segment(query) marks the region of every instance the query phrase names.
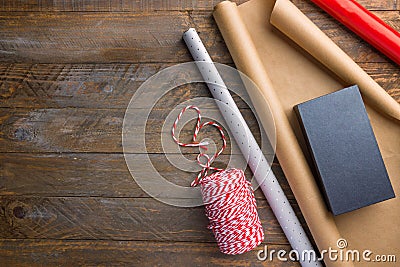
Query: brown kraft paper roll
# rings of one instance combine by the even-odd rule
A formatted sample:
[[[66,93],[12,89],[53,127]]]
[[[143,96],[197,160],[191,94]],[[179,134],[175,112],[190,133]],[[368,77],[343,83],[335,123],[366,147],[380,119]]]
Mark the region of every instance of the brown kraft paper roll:
[[[366,100],[368,102],[378,110],[400,121],[400,105],[364,71],[342,50],[327,36],[311,21],[293,4],[288,0],[277,0],[271,15],[270,23],[282,32],[316,59],[343,80],[346,84],[350,85],[357,84]]]
[[[321,31],[312,24],[303,28],[298,26],[298,45],[302,48],[302,42],[308,41],[315,46],[309,47],[311,55],[316,48],[323,59],[322,63],[331,69],[331,73],[316,63],[271,25],[269,21],[275,5],[275,0],[252,0],[239,6],[228,1],[216,5],[214,16],[234,61],[238,69],[249,76],[257,85],[271,106],[277,129],[277,156],[319,250],[331,248],[338,249],[336,243],[339,238],[345,238],[349,245],[348,249],[358,249],[362,253],[364,249],[369,249],[375,254],[400,254],[400,231],[398,221],[400,217],[400,202],[398,197],[345,214],[334,218],[327,209],[307,162],[307,154],[302,135],[293,111],[294,105],[340,89],[357,82],[368,104],[367,110],[396,195],[398,195],[400,188],[400,148],[399,105],[377,84],[342,51],[338,51],[335,45],[313,44],[312,36],[319,35],[314,31]],[[273,22],[292,30],[291,21],[298,25],[309,19],[296,13],[299,10],[286,0],[278,0]],[[347,74],[342,63],[331,67],[330,59],[323,56],[331,54],[335,57],[347,57],[346,61],[350,61],[349,66],[357,69]],[[263,100],[251,98],[261,119],[264,112]],[[353,266],[352,262],[328,261],[324,258],[327,266]],[[369,262],[354,262],[355,266],[368,266]],[[381,111],[378,112],[371,108],[372,105]],[[343,80],[339,81],[333,73]]]

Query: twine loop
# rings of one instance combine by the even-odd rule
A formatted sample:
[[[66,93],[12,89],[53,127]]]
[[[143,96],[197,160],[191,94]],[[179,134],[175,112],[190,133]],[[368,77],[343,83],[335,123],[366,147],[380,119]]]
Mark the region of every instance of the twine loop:
[[[208,154],[200,152],[196,158],[197,162],[202,168],[195,180],[191,184],[191,186],[196,186],[199,184],[200,180],[207,176],[210,170],[217,171],[221,171],[224,169],[217,168],[211,166],[212,162],[223,152],[226,147],[226,138],[222,127],[218,124],[214,122],[210,121],[205,122],[201,123],[201,113],[198,107],[191,105],[182,109],[175,121],[172,128],[172,137],[175,142],[180,146],[185,147],[199,147],[207,151],[208,142],[197,142],[197,138],[199,133],[202,128],[208,125],[216,127],[220,133],[223,144],[220,150],[218,151],[211,157]],[[194,109],[197,113],[197,120],[194,132],[191,143],[181,143],[175,135],[176,128],[178,123],[182,116],[188,109]],[[201,160],[202,158],[206,159],[205,164]]]

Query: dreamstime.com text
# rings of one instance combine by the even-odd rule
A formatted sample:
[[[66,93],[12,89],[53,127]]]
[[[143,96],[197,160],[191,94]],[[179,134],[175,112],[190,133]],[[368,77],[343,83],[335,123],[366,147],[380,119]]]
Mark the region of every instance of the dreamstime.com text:
[[[266,244],[263,249],[262,249],[257,252],[257,256],[258,260],[263,261],[272,261],[276,259],[283,262],[292,261],[312,262],[326,260],[332,261],[353,262],[375,262],[396,263],[396,255],[392,254],[375,254],[370,250],[362,250],[364,251],[345,249],[347,246],[347,241],[344,239],[339,239],[337,242],[337,248],[333,248],[329,247],[329,249],[321,251],[319,255],[313,250],[304,250],[300,252],[293,250],[287,251],[283,249],[278,250],[274,249],[270,249]]]

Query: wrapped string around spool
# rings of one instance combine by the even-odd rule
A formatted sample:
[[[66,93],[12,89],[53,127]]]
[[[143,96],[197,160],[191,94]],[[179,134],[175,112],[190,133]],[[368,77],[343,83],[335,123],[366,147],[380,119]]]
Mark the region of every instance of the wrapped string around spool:
[[[196,140],[199,132],[204,126],[209,125],[216,127],[219,131],[223,142],[222,148],[211,157],[204,153],[199,153],[197,157],[197,162],[202,168],[195,180],[190,185],[195,186],[200,185],[203,201],[205,205],[205,213],[209,220],[208,228],[212,230],[218,245],[221,252],[232,255],[241,254],[251,250],[260,244],[264,238],[264,234],[257,210],[256,202],[251,184],[245,177],[244,173],[241,169],[231,168],[226,170],[217,168],[211,166],[212,162],[223,152],[226,147],[226,139],[222,127],[216,123],[210,121],[201,123],[201,114],[199,109],[194,106],[186,106],[180,113],[174,123],[172,129],[172,138],[179,146],[188,147],[200,147],[206,150],[207,143],[198,143]],[[175,129],[183,113],[189,109],[193,109],[198,113],[197,121],[192,140],[192,143],[187,144],[179,142],[175,135]],[[207,161],[202,163],[202,157]],[[211,171],[215,172],[208,174]]]

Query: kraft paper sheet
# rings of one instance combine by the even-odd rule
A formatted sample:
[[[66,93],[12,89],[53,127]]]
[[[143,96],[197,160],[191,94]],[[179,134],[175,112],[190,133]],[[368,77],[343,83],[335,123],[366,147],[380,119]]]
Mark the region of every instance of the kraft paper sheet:
[[[292,107],[297,104],[343,88],[353,84],[358,84],[366,104],[369,116],[396,195],[400,195],[400,105],[392,98],[311,22],[288,0],[270,0],[252,0],[239,6],[229,1],[222,2],[215,7],[214,17],[238,69],[248,75],[258,86],[271,106],[277,130],[277,156],[288,181],[319,250],[331,248],[337,249],[336,242],[339,238],[345,238],[349,244],[347,249],[370,250],[375,254],[395,254],[398,258],[400,254],[400,201],[399,197],[366,207],[349,213],[334,217],[327,209],[308,164],[308,156],[302,135]],[[351,262],[325,261],[327,266],[353,266]],[[262,116],[264,105],[257,99],[252,99],[257,112]],[[355,266],[367,266],[372,263],[362,262],[354,262]],[[316,58],[311,58],[304,50]]]

